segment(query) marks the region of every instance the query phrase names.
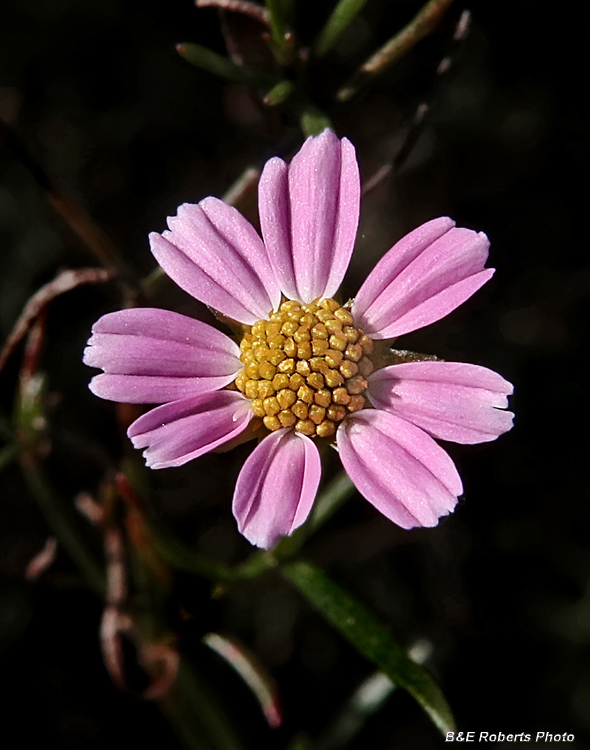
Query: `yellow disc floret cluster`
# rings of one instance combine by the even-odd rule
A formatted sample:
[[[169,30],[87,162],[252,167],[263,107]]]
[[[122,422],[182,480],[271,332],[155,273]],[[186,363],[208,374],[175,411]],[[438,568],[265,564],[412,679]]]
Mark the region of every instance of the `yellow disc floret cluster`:
[[[262,419],[266,428],[272,431],[288,426],[307,436],[327,438],[335,434],[338,423],[348,414],[362,409],[365,405],[366,378],[372,373],[373,366],[369,357],[373,349],[373,342],[359,329],[355,327],[351,312],[331,298],[307,304],[287,300],[266,320],[259,321],[246,331],[240,345],[243,370],[236,379],[236,387],[251,401],[254,414]]]

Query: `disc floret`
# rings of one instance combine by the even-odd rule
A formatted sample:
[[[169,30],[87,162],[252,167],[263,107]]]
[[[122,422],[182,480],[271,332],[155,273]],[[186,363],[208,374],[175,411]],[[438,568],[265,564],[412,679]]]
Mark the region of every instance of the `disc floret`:
[[[359,329],[354,326],[354,319],[349,309],[329,297],[306,304],[291,300],[285,301],[276,312],[271,313],[268,320],[260,320],[247,329],[240,344],[241,356],[244,368],[235,381],[238,389],[251,400],[253,413],[262,419],[266,428],[271,431],[289,427],[306,436],[327,438],[335,434],[338,424],[349,414],[364,408],[366,402],[364,394],[373,365],[369,357],[373,350],[373,342]]]

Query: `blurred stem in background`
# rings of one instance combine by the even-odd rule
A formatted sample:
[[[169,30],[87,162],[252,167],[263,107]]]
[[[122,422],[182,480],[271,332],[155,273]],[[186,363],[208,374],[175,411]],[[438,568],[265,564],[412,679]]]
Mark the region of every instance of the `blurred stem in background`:
[[[120,250],[72,196],[66,195],[50,177],[41,164],[36,160],[20,138],[4,121],[0,118],[0,138],[19,161],[29,172],[46,196],[53,207],[92,254],[111,272],[118,278],[125,299],[130,303],[135,302],[140,290],[136,274]]]
[[[37,371],[44,339],[44,321],[39,319],[28,334],[23,364],[20,375],[18,392],[15,404],[15,425],[19,459],[25,480],[59,542],[77,565],[91,588],[100,595],[104,592],[105,582],[102,563],[94,553],[82,519],[72,506],[67,505],[53,489],[41,465],[42,458],[49,450],[46,409],[46,381],[44,375]]]
[[[340,102],[346,102],[358,93],[360,89],[373,78],[383,73],[420,41],[434,31],[442,19],[443,15],[454,0],[430,0],[406,27],[397,33],[376,52],[367,59],[353,75],[349,81],[337,92],[336,97]]]
[[[333,127],[331,117],[317,102],[312,100],[306,88],[306,76],[300,74],[306,67],[327,56],[366,4],[367,0],[340,0],[335,6],[313,43],[311,52],[297,48],[297,36],[292,31],[292,3],[285,0],[266,0],[266,14],[262,13],[260,7],[247,2],[232,3],[227,0],[197,0],[197,7],[217,7],[223,10],[251,16],[271,28],[267,40],[279,70],[270,73],[266,68],[259,66],[255,68],[246,65],[242,60],[235,62],[204,47],[191,43],[181,43],[175,49],[188,62],[219,77],[260,90],[262,102],[269,107],[283,106],[287,114],[298,122],[305,137],[317,135],[327,127]],[[453,0],[430,0],[407,25],[367,59],[353,74],[347,83],[335,93],[334,103],[347,102],[372,80],[383,73],[419,42],[436,29]]]

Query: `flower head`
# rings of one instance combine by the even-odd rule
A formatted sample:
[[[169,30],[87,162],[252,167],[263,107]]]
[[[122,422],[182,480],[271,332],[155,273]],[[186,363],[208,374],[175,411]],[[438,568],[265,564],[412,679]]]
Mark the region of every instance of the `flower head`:
[[[457,227],[450,218],[439,218],[422,225],[395,244],[370,273],[352,304],[342,305],[333,299],[348,267],[356,236],[360,198],[360,180],[353,145],[328,131],[307,140],[289,166],[277,157],[267,162],[260,180],[259,201],[262,238],[237,210],[214,198],[182,205],[164,233],[150,235],[151,250],[166,273],[185,291],[244,327],[240,344],[204,323],[164,310],[141,308],[106,314],[95,324],[83,361],[105,371],[91,380],[90,389],[100,397],[123,402],[161,404],[132,423],[127,434],[153,469],[179,466],[226,443],[257,424],[266,434],[245,462],[234,490],[233,509],[241,532],[256,546],[270,547],[305,521],[313,503],[321,476],[319,443],[335,442],[345,469],[358,489],[379,511],[402,527],[431,526],[454,508],[463,486],[453,462],[433,438],[465,443],[489,442],[511,428],[513,415],[505,409],[512,386],[496,373],[479,366],[438,361],[408,361],[375,369],[374,344],[431,324],[459,306],[490,278],[494,269],[485,269],[489,245],[486,235]]]

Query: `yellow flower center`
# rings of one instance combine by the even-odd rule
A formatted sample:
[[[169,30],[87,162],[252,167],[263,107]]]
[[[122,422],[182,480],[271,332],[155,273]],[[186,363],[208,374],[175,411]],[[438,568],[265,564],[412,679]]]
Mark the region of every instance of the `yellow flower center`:
[[[373,365],[369,357],[373,349],[373,342],[359,329],[354,327],[354,321],[350,311],[331,298],[307,304],[287,300],[266,320],[260,320],[247,330],[240,344],[241,356],[244,368],[235,381],[237,388],[251,401],[254,414],[262,419],[265,426],[272,431],[288,426],[307,436],[330,437],[336,432],[337,424],[348,414],[362,409],[365,405],[366,378],[372,373]]]

